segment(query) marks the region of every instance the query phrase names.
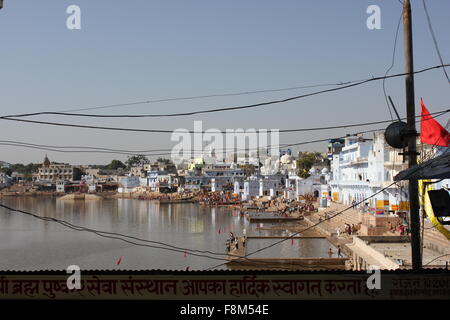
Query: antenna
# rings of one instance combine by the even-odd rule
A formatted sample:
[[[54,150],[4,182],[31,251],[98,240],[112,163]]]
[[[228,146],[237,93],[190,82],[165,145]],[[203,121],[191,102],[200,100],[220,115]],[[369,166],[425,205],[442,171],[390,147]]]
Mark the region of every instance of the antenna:
[[[390,96],[388,96],[390,102],[393,108],[393,109],[395,112],[399,121],[401,121],[400,117],[396,108]]]

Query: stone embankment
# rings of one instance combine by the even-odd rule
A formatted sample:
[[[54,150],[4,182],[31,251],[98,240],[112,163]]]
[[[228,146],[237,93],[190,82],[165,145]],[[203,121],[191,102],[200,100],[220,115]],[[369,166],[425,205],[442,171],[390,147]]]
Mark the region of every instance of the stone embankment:
[[[68,201],[86,201],[97,200],[101,200],[104,199],[100,196],[92,194],[69,194],[59,198],[59,200]]]

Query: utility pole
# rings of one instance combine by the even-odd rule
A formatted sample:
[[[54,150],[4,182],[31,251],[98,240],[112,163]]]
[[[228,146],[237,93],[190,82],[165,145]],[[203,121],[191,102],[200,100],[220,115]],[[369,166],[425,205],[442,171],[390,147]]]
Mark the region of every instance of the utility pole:
[[[413,55],[412,25],[412,21],[410,0],[403,0],[403,13],[404,35],[404,40],[405,78],[406,100],[407,122],[408,148],[408,167],[410,168],[417,165],[417,156],[416,145],[417,133],[415,125],[415,107]],[[417,179],[409,179],[409,193],[410,213],[411,235],[412,263],[413,270],[419,270],[422,266],[421,246],[420,231],[419,203],[418,192],[418,183]]]

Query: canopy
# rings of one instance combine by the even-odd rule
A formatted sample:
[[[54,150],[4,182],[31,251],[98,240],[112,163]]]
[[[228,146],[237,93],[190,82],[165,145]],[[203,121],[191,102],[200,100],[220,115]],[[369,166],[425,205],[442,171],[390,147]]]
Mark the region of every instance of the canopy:
[[[424,162],[411,168],[402,171],[395,176],[394,180],[397,181],[413,179],[445,179],[450,178],[450,152],[446,152],[446,153]]]

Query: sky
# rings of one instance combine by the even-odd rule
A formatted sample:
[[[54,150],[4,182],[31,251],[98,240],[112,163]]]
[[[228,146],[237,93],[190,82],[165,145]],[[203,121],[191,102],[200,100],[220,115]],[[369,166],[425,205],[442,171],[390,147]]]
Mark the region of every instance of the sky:
[[[272,89],[349,81],[384,75],[391,63],[395,32],[402,8],[398,0],[282,0],[232,0],[224,1],[202,0],[135,0],[131,1],[51,0],[32,1],[20,0],[4,0],[4,7],[0,12],[0,115],[6,115],[42,111],[57,111],[149,100]],[[46,115],[30,118],[34,120],[147,129],[192,129],[195,120],[203,120],[203,128],[285,129],[329,126],[390,119],[382,89],[382,81],[262,108],[171,118],[119,119],[86,119],[51,116]],[[59,146],[87,146],[134,150],[169,149],[176,144],[170,140],[170,134],[125,132],[56,127],[0,120],[0,139]],[[179,112],[241,105],[291,97],[325,88],[310,88],[259,94],[172,101],[87,111],[106,114]],[[0,160],[15,163],[41,162],[47,152],[50,160],[75,164],[105,164],[114,159],[127,160],[125,155],[82,153],[64,153],[0,145]],[[420,112],[419,100],[422,96],[431,113],[449,108],[450,89],[442,71],[438,69],[415,76],[416,114]],[[414,48],[414,65],[416,70],[439,64],[421,1],[415,0],[412,5]],[[450,44],[448,40],[450,1],[427,0],[428,8],[444,62],[450,63]],[[281,134],[280,143],[292,143],[336,137],[362,130],[386,127],[379,126]],[[405,116],[405,94],[403,77],[386,80],[387,93],[392,96],[401,116]],[[66,8],[77,4],[81,10],[81,30],[68,30]],[[369,16],[366,11],[369,5],[378,5],[381,10],[381,29],[369,30],[365,22]],[[403,73],[403,33],[401,27],[392,73]],[[316,143],[293,149],[303,151],[325,151],[327,143]],[[445,125],[450,117],[446,114],[438,120]]]

